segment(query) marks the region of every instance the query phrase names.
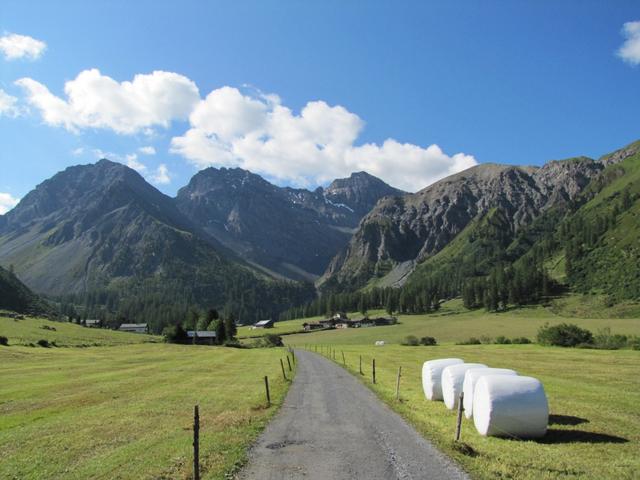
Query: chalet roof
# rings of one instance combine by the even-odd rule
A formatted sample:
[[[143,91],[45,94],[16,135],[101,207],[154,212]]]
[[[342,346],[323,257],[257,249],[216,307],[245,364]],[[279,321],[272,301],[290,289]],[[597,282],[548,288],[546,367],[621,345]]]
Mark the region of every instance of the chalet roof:
[[[147,323],[124,323],[120,325],[120,328],[147,328]]]
[[[187,335],[189,338],[193,338],[195,333],[196,334],[198,338],[216,338],[216,332],[214,331],[187,331]]]
[[[261,326],[266,325],[273,322],[272,320],[263,320],[261,321],[257,321],[259,322],[255,323],[255,326]]]

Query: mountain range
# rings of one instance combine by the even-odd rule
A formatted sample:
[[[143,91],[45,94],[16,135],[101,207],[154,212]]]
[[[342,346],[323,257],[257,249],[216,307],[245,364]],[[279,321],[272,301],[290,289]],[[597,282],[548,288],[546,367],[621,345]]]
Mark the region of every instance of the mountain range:
[[[584,157],[549,162],[541,167],[483,164],[445,178],[416,193],[405,193],[362,171],[313,191],[273,185],[258,175],[241,169],[211,168],[199,171],[174,199],[162,194],[131,168],[104,159],[94,164],[70,167],[37,186],[13,210],[0,217],[0,264],[13,267],[17,276],[34,291],[109,313],[151,319],[161,327],[190,306],[227,308],[240,318],[260,318],[309,301],[316,295],[312,282],[325,293],[417,285],[439,272],[456,278],[481,277],[501,262],[514,263],[544,241],[557,244],[544,253],[550,270],[556,269],[567,248],[554,229],[574,227],[574,218],[596,219],[587,212],[595,208],[613,233],[619,222],[631,222],[633,232],[638,226],[626,217],[634,213],[640,193],[632,180],[640,168],[639,142],[596,160]],[[637,260],[637,238],[616,246],[627,259]],[[625,210],[614,218],[605,210],[626,195]],[[621,262],[610,251],[604,266]],[[576,280],[576,275],[556,275],[557,281]],[[599,197],[602,211],[592,206]],[[583,290],[593,284],[582,280]],[[573,267],[582,261],[573,257]]]

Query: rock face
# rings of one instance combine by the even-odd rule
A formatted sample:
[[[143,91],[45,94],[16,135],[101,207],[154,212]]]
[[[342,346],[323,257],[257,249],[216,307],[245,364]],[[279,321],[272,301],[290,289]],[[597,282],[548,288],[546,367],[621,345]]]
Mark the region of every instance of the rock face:
[[[352,174],[350,178],[336,180],[325,190],[319,188],[314,191],[277,187],[256,174],[240,169],[208,168],[195,175],[187,186],[180,190],[176,199],[178,208],[193,222],[199,225],[210,235],[247,260],[289,278],[313,280],[323,272],[330,260],[347,242],[363,215],[367,213],[379,199],[387,195],[400,195],[404,193],[363,172]]]
[[[496,207],[502,209],[509,219],[509,228],[514,232],[537,217],[544,210],[554,205],[569,202],[604,168],[604,163],[583,157],[561,161],[552,161],[540,168],[490,164],[482,164],[444,179],[414,194],[381,200],[363,220],[347,247],[333,259],[319,284],[330,288],[338,285],[351,288],[363,285],[373,277],[398,274],[395,269],[402,270],[401,278],[406,278],[413,266],[442,249],[475,218]]]
[[[146,182],[138,173],[123,165],[102,159],[97,164],[71,167],[44,182],[26,196],[17,207],[4,216],[0,228],[0,258],[5,265],[14,264],[18,275],[29,286],[39,292],[55,295],[80,292],[96,286],[104,286],[115,279],[152,275],[168,271],[177,266],[196,266],[207,260],[213,267],[239,269],[225,258],[222,247],[197,235],[198,229],[179,212],[171,198],[164,195]]]

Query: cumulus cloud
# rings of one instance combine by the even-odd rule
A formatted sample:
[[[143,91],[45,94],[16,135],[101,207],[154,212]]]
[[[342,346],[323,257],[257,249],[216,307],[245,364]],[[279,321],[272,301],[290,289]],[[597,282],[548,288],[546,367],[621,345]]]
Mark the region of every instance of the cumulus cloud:
[[[169,184],[171,181],[169,170],[165,164],[160,164],[157,168],[155,172],[149,177],[152,183],[159,184]]]
[[[359,170],[365,170],[400,188],[415,191],[424,187],[436,180],[476,164],[472,156],[460,153],[452,156],[447,155],[436,145],[424,147],[388,139],[381,145],[375,144],[356,145],[356,142],[364,127],[363,119],[341,106],[331,106],[322,101],[313,101],[306,104],[298,115],[284,105],[275,95],[245,95],[235,88],[224,87],[213,91],[196,106],[189,118],[190,128],[185,134],[172,139],[170,151],[184,157],[198,168],[210,166],[241,167],[286,182],[301,186],[314,186]]]
[[[74,133],[87,128],[109,129],[121,134],[134,134],[140,132],[146,132],[155,127],[167,128],[173,120],[186,120],[200,99],[197,85],[185,76],[173,72],[155,71],[150,74],[139,74],[134,76],[133,80],[120,82],[101,74],[97,68],[83,71],[73,80],[67,81],[64,88],[66,100],[51,93],[46,86],[30,78],[22,78],[14,82],[25,90],[28,102],[39,110],[44,122],[50,125],[63,127]]]
[[[617,52],[618,56],[628,63],[635,65],[640,64],[640,21],[631,21],[633,22],[628,22],[623,25],[622,33],[626,40]]]
[[[0,48],[6,60],[12,60],[24,58],[34,60],[40,58],[46,49],[46,43],[29,36],[10,33],[0,37]]]
[[[0,192],[0,215],[2,215],[9,211],[19,203],[20,199],[14,197],[8,193],[4,193]]]
[[[16,117],[20,115],[21,111],[17,104],[18,99],[6,93],[4,90],[0,89],[0,116]]]
[[[156,151],[154,147],[152,146],[143,146],[138,149],[138,152],[145,155],[155,155],[156,153]]]

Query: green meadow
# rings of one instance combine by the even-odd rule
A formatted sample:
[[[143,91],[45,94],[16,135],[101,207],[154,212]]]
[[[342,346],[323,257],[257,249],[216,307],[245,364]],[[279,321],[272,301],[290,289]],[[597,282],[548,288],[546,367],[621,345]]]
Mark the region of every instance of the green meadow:
[[[186,479],[192,476],[192,425],[194,404],[200,405],[201,437],[200,454],[203,479],[221,479],[238,468],[244,462],[247,447],[257,436],[284,398],[288,385],[282,378],[279,360],[287,354],[283,349],[237,349],[218,347],[153,344],[139,344],[82,348],[37,348],[18,346],[0,347],[0,479]],[[264,374],[269,376],[273,406],[265,408]],[[120,341],[120,334],[112,332],[115,342]]]
[[[21,320],[5,317],[0,314],[0,336],[7,337],[10,345],[26,345],[35,344],[40,340],[46,340],[50,343],[54,342],[58,347],[71,346],[107,346],[131,344],[150,342],[161,342],[163,338],[156,336],[115,331],[106,329],[88,328],[73,323],[57,322],[39,318],[26,318]]]

